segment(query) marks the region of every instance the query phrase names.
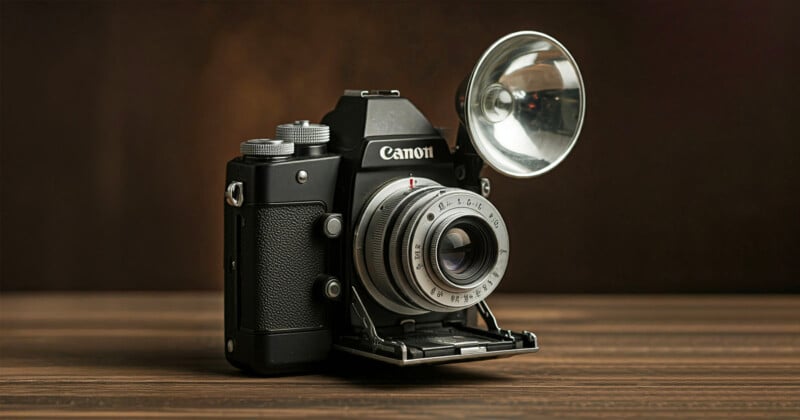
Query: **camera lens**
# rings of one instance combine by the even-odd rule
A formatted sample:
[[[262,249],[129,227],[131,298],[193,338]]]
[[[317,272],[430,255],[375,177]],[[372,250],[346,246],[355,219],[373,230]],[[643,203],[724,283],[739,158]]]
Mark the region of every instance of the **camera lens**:
[[[354,258],[357,271],[365,288],[378,303],[396,313],[414,315],[430,312],[452,312],[471,306],[488,296],[500,282],[508,262],[508,233],[499,212],[486,198],[467,190],[445,187],[429,179],[415,178],[412,183],[407,179],[396,180],[381,187],[368,201],[355,228],[354,237]]]
[[[445,227],[444,233],[438,238],[435,250],[439,269],[448,280],[456,285],[463,286],[471,284],[485,276],[487,270],[495,264],[496,256],[493,251],[496,247],[495,238],[491,234],[489,226],[476,217],[467,217],[459,219]]]

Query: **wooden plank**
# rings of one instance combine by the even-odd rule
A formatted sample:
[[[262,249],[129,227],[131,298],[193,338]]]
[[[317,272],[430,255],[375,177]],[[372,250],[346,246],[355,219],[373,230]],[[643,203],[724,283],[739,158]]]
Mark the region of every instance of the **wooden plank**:
[[[49,294],[3,294],[0,298],[0,417],[72,416],[77,417],[250,417],[260,415],[280,417],[361,416],[371,418],[441,417],[573,416],[800,416],[800,296],[567,296],[515,295],[493,296],[489,301],[503,328],[530,329],[540,336],[542,350],[537,354],[483,362],[404,369],[367,363],[348,363],[317,374],[268,378],[248,376],[228,366],[222,355],[222,299],[218,293],[53,293]]]

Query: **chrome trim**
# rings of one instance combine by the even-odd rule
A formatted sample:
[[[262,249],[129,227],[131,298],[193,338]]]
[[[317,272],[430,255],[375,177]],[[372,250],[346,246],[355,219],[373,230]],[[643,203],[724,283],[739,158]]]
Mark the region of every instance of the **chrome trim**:
[[[401,366],[406,366],[459,361],[508,357],[520,354],[538,352],[538,341],[535,334],[524,330],[522,334],[535,345],[534,346],[514,349],[489,351],[486,345],[476,342],[475,346],[459,348],[460,354],[456,355],[425,357],[414,359],[408,359],[408,348],[404,342],[397,340],[386,340],[379,335],[355,287],[351,287],[352,299],[350,308],[352,317],[360,321],[363,332],[362,338],[366,339],[373,352],[365,351],[337,344],[332,345],[335,349],[360,356]],[[488,326],[490,332],[499,332],[505,337],[513,341],[515,340],[511,331],[500,329],[486,302],[482,300],[478,305],[479,312]],[[374,353],[378,349],[390,352],[400,351],[399,358],[384,356]]]
[[[384,362],[399,366],[409,366],[473,360],[501,358],[511,357],[519,354],[534,353],[538,351],[539,347],[516,349],[491,351],[483,353],[477,352],[470,352],[466,354],[430,357],[415,359],[397,359],[343,346],[336,344],[333,347],[338,350],[375,360]]]
[[[407,315],[420,315],[428,312],[428,311],[398,303],[386,297],[380,287],[375,284],[367,267],[365,251],[370,223],[375,212],[389,197],[399,192],[414,190],[420,190],[427,187],[441,185],[427,178],[414,178],[410,177],[396,180],[387,183],[382,186],[368,199],[367,204],[361,213],[354,229],[353,256],[357,274],[369,294],[382,306],[396,313]],[[414,189],[409,187],[413,181]]]
[[[395,89],[373,90],[368,90],[348,89],[344,91],[344,96],[354,96],[366,98],[367,97],[400,97],[400,91]]]

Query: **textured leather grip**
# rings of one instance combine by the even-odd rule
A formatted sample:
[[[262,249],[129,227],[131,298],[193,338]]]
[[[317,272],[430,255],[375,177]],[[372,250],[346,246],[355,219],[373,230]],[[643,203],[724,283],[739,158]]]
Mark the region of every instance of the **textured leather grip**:
[[[313,287],[316,276],[325,272],[325,257],[326,243],[322,234],[316,231],[316,220],[326,211],[322,203],[300,203],[285,205],[272,205],[257,210],[256,231],[256,280],[255,328],[261,331],[276,331],[298,329],[318,328],[325,326],[324,305],[320,302],[315,300]]]

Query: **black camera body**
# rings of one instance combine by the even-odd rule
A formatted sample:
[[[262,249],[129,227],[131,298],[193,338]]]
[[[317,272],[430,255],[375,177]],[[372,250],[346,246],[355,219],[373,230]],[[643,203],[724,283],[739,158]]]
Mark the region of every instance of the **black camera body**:
[[[260,373],[271,374],[313,369],[315,364],[328,360],[332,348],[402,365],[504,356],[503,350],[536,351],[535,335],[502,331],[494,323],[495,332],[474,328],[469,308],[453,311],[417,311],[412,314],[395,313],[376,301],[361,282],[354,259],[354,230],[370,198],[385,185],[393,182],[419,188],[419,179],[432,180],[444,187],[459,189],[459,185],[480,185],[480,179],[457,179],[455,157],[444,138],[409,100],[392,91],[382,92],[348,91],[322,122],[330,128],[331,143],[306,146],[296,143],[293,155],[277,157],[237,157],[228,163],[226,183],[229,191],[225,211],[225,330],[227,359],[235,366]],[[337,233],[325,229],[331,220],[340,225]],[[483,301],[482,314],[492,317]],[[332,283],[339,293],[328,293]],[[480,297],[473,296],[475,305]]]
[[[319,125],[304,120],[278,126],[275,139],[254,139],[241,143],[242,156],[228,162],[225,198],[225,353],[234,366],[266,375],[312,370],[340,352],[401,366],[456,362],[511,356],[538,351],[536,335],[527,331],[517,332],[501,329],[485,300],[503,279],[509,260],[509,232],[499,210],[489,201],[490,183],[479,175],[485,163],[506,176],[521,178],[535,177],[555,167],[571,151],[582,126],[585,104],[582,79],[573,58],[560,43],[543,33],[524,31],[506,35],[489,48],[456,93],[456,107],[460,120],[455,151],[451,151],[444,137],[411,102],[396,91],[347,91]],[[478,327],[478,315],[485,327]]]

